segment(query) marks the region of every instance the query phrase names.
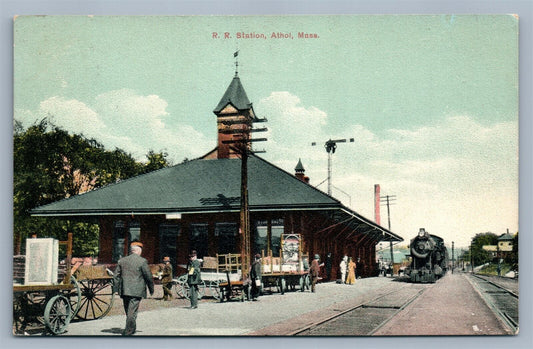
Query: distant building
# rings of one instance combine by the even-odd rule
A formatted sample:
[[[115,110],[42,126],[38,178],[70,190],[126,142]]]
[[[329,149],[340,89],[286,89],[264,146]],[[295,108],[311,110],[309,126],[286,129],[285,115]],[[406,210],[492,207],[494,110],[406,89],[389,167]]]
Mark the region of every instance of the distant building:
[[[514,239],[511,235],[506,233],[507,234],[502,234],[498,239],[498,250],[504,252],[512,252],[513,250],[513,239]]]
[[[491,253],[492,257],[494,258],[499,256],[501,258],[505,257],[507,253],[513,252],[513,236],[507,233],[505,233],[498,237],[498,241],[497,245],[483,245],[482,249]]]

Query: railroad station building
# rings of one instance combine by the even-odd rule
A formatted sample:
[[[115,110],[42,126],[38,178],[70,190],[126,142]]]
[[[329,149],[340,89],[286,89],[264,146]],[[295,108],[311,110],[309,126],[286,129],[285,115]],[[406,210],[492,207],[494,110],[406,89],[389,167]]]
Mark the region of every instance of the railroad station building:
[[[228,253],[240,253],[241,236],[240,232],[241,160],[227,141],[241,137],[251,137],[251,124],[258,120],[237,73],[214,110],[217,120],[218,146],[202,157],[135,177],[34,209],[31,213],[36,216],[74,218],[86,221],[98,222],[100,230],[98,263],[112,264],[128,253],[129,242],[138,240],[144,243],[143,255],[151,264],[159,263],[163,256],[170,256],[174,264],[187,264],[189,250],[196,249],[200,258]],[[295,173],[290,173],[252,153],[248,159],[248,189],[250,220],[251,253],[263,253],[279,257],[281,234],[300,234],[302,250],[310,255],[319,254],[324,262],[327,253],[332,253],[332,278],[339,277],[338,266],[344,254],[359,259],[364,263],[363,276],[377,275],[375,252],[379,241],[403,241],[401,237],[346,207],[338,200],[310,185],[301,161],[295,159]]]

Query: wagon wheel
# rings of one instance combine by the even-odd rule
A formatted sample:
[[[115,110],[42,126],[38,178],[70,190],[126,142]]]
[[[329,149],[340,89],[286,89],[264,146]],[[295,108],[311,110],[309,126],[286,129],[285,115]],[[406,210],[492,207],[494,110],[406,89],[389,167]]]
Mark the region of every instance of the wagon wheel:
[[[284,293],[287,289],[286,281],[284,277],[281,277],[277,279],[277,286],[278,290],[281,294],[285,294]]]
[[[311,279],[309,274],[306,274],[302,276],[302,278],[301,282],[303,285],[301,284],[302,290],[302,291],[306,291],[304,290],[307,289],[309,290],[311,286]]]
[[[198,300],[203,298],[205,294],[206,289],[206,285],[204,281],[200,281],[202,282],[198,284]],[[184,298],[189,299],[190,299],[190,286],[185,282],[183,285],[183,291]]]
[[[62,295],[56,295],[49,300],[46,305],[44,313],[44,320],[45,324],[49,331],[56,335],[65,332],[68,325],[72,316],[72,312],[70,303],[69,299]]]
[[[13,303],[13,334],[18,334],[23,333],[27,325],[27,316],[24,311],[24,304],[26,300],[23,294],[14,294]]]
[[[81,301],[82,297],[81,289],[79,284],[74,276],[71,276],[71,282],[74,287],[71,289],[61,291],[62,294],[69,300],[71,307],[72,311],[71,315],[71,319],[76,315],[81,305]]]
[[[88,280],[83,280],[79,281],[81,288],[81,301],[76,316],[81,319],[88,320],[98,319],[106,315],[110,310],[112,308],[114,296],[112,279],[92,279]]]
[[[300,276],[300,291],[304,292],[305,290],[305,275],[301,275],[303,276]]]
[[[220,301],[221,300],[223,296],[223,292],[219,286],[220,281],[216,280],[218,281],[212,281],[209,286],[209,287],[212,297],[218,301]]]
[[[24,292],[19,298],[18,304],[20,307],[20,311],[19,315],[22,316],[18,319],[22,320],[23,326],[24,328],[29,323],[37,323],[44,324],[43,311],[48,300],[50,296],[45,292]]]
[[[187,275],[186,274],[177,278],[177,281],[175,285],[175,290],[177,294],[180,298],[188,298],[188,294],[185,289],[185,287],[187,279]]]

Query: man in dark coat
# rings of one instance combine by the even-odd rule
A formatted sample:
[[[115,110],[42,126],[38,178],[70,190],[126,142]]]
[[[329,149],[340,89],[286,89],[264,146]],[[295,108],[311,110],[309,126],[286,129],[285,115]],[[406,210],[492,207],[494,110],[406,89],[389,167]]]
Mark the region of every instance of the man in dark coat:
[[[321,267],[325,264],[319,264],[320,260],[320,255],[316,254],[311,264],[311,266],[309,272],[311,279],[311,291],[315,293],[315,287],[319,277],[320,271],[320,267]]]
[[[332,264],[332,254],[330,253],[328,253],[326,258],[325,265],[326,276],[326,280],[329,281],[331,280]]]
[[[163,259],[164,266],[162,267],[161,276],[161,282],[164,294],[163,299],[163,300],[168,301],[170,301],[173,297],[171,291],[173,280],[173,269],[168,256],[165,256]]]
[[[114,280],[115,290],[123,300],[123,304],[126,315],[126,327],[122,334],[128,336],[133,335],[136,331],[136,321],[139,305],[142,299],[147,297],[147,293],[146,288],[148,287],[151,296],[154,292],[154,285],[151,272],[145,258],[141,257],[142,249],[142,244],[139,242],[133,242],[130,246],[130,255],[120,259],[114,273]]]
[[[190,309],[197,309],[198,299],[198,284],[201,283],[201,275],[200,271],[201,265],[197,258],[197,254],[194,249],[189,256],[190,260],[187,266],[188,277],[187,282],[190,288],[190,300],[191,304]]]
[[[261,255],[256,253],[254,261],[252,264],[250,272],[251,286],[251,293],[252,301],[256,301],[261,292],[262,273],[261,272]]]

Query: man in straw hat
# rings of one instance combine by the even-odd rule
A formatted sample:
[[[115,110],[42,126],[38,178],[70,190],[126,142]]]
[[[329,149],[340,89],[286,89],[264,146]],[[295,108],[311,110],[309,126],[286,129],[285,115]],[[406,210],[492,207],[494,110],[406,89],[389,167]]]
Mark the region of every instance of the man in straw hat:
[[[130,246],[130,254],[120,259],[114,273],[114,280],[115,290],[123,300],[123,304],[126,315],[126,327],[122,334],[126,336],[133,335],[136,331],[136,321],[139,305],[142,299],[147,297],[146,286],[149,290],[151,296],[154,292],[154,285],[151,272],[145,258],[141,257],[143,244],[139,242],[132,242]]]
[[[173,297],[171,292],[173,275],[173,269],[168,256],[166,256],[162,259],[164,264],[161,271],[161,282],[164,294],[163,299],[165,301],[170,301]]]

